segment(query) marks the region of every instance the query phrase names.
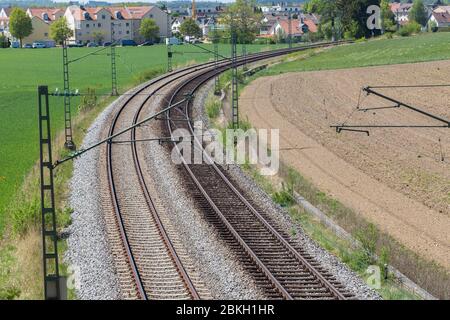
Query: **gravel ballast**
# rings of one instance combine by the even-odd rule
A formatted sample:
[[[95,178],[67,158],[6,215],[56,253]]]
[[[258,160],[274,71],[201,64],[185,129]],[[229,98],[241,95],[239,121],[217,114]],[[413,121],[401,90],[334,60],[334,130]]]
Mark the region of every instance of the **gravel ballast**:
[[[165,204],[165,210],[169,213],[166,217],[175,231],[209,292],[214,299],[262,299],[263,295],[237,260],[235,255],[218,236],[216,231],[204,218],[187,192],[178,168],[172,162],[167,147],[156,143],[146,143],[143,147],[145,151],[145,169],[152,177],[157,195]],[[70,182],[70,205],[73,210],[72,223],[65,232],[69,235],[65,259],[75,272],[76,295],[80,299],[118,299],[122,297],[118,278],[115,268],[114,258],[109,247],[104,214],[101,201],[98,167],[104,164],[104,160],[100,155],[100,149],[95,149],[75,160],[73,176]],[[267,211],[275,221],[288,230],[297,229],[296,241],[310,252],[345,285],[358,299],[379,299],[378,294],[368,287],[362,280],[335,257],[321,248],[304,233],[302,229],[293,223],[285,210],[273,203],[270,197],[249,178],[238,166],[230,166],[228,172],[242,190],[247,190],[248,194],[260,208]],[[107,107],[97,118],[88,130],[80,149],[98,141],[113,112],[124,102],[124,95]],[[197,92],[194,104],[194,115],[201,118],[204,123],[208,122],[203,111],[206,99],[213,85],[212,81]],[[161,97],[155,97],[145,109],[146,114],[155,110],[159,105]],[[160,135],[160,122],[145,127],[151,135]]]
[[[289,234],[291,234],[293,229],[297,230],[293,239],[299,246],[306,249],[310,254],[336,277],[348,290],[354,294],[356,299],[381,299],[381,296],[372,289],[355,273],[351,270],[335,256],[331,254],[322,248],[305,233],[300,226],[292,221],[287,211],[277,204],[272,201],[271,197],[256,184],[254,180],[250,177],[237,165],[227,166],[227,172],[240,189],[245,191],[248,197],[252,199],[257,206],[265,212]],[[204,125],[210,123],[205,113],[204,107],[206,98],[212,88],[213,82],[210,82],[196,94],[196,101],[194,107],[194,114],[197,120],[201,120]]]
[[[101,197],[99,193],[100,185],[98,170],[99,166],[104,164],[104,159],[100,159],[100,147],[92,150],[74,160],[73,175],[70,182],[70,195],[69,204],[73,211],[71,215],[72,223],[64,232],[68,235],[68,247],[64,259],[69,265],[72,271],[74,288],[78,299],[87,300],[105,300],[121,298],[119,286],[115,268],[114,259],[108,246],[104,214],[102,210]],[[107,124],[109,118],[116,109],[125,102],[128,96],[124,95],[116,100],[104,109],[87,131],[80,149],[86,148],[101,139],[104,128]],[[132,92],[139,89],[142,85],[126,93]]]

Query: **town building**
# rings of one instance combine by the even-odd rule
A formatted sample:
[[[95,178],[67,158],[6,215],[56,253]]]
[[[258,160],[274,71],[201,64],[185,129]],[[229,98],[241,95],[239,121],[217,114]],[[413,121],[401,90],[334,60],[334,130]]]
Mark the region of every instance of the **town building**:
[[[394,3],[390,3],[390,8],[394,15],[394,17],[395,21],[399,23],[401,25],[403,25],[409,22],[409,13],[413,5],[413,3],[406,3],[392,2]]]
[[[122,40],[133,40],[137,43],[142,43],[144,40],[139,31],[142,19],[149,18],[154,20],[159,28],[159,37],[166,37],[171,35],[171,31],[168,27],[167,21],[168,17],[166,12],[155,6],[127,7],[95,7],[69,6],[65,13],[69,26],[74,32],[73,36],[69,41],[74,43],[105,42],[110,42]]]
[[[1,8],[0,11],[0,34],[1,34],[7,37],[10,37],[9,30],[9,16],[12,9],[13,8],[7,7],[9,8]]]
[[[31,19],[33,30],[31,35],[23,39],[23,44],[32,44],[35,42],[40,42],[44,43],[47,47],[51,47],[55,46],[55,42],[51,39],[50,32],[50,25],[64,15],[64,10],[56,8],[28,8],[26,13]]]
[[[432,31],[443,30],[450,30],[450,6],[437,6],[433,11],[430,16],[428,23],[428,25],[436,29]]]
[[[299,13],[303,11],[303,9],[302,5],[298,4],[283,2],[279,2],[281,3],[274,3],[270,6],[261,6],[261,9],[262,13],[267,14],[278,14],[290,11]]]

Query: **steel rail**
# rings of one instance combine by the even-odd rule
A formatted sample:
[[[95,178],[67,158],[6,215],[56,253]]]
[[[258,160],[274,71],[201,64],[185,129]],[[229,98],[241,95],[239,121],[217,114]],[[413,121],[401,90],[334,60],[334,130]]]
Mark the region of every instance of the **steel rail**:
[[[138,295],[142,299],[148,299],[143,283],[128,237],[120,209],[119,202],[116,191],[112,166],[112,147],[114,138],[132,129],[132,150],[135,161],[135,167],[138,173],[140,184],[147,202],[154,216],[157,223],[159,232],[161,232],[164,242],[177,266],[178,271],[185,282],[193,299],[200,298],[186,271],[182,265],[158,215],[157,214],[144,179],[142,174],[142,170],[138,159],[135,141],[136,126],[146,121],[137,122],[139,112],[134,115],[133,127],[114,133],[117,122],[124,109],[139,95],[145,90],[156,83],[167,79],[181,73],[191,70],[194,72],[214,66],[214,62],[208,62],[200,65],[185,68],[178,70],[174,73],[167,74],[156,79],[150,82],[129,96],[115,116],[109,131],[109,137],[90,147],[70,157],[57,162],[56,166],[94,148],[103,143],[107,142],[107,167],[109,186],[112,197],[117,221],[122,241],[133,276]],[[317,44],[312,46],[297,48],[276,50],[267,52],[253,53],[250,60],[255,61],[310,48],[325,46],[327,44]],[[149,94],[139,108],[140,111],[148,100],[168,84],[185,76],[181,75],[174,78],[170,81],[161,85]],[[221,60],[219,70],[213,69],[213,71],[219,73],[228,68],[230,64]],[[284,292],[283,296],[290,298]],[[183,103],[183,101],[179,101],[178,103]],[[284,289],[280,289],[282,293]]]
[[[163,81],[177,73],[181,73],[189,70],[198,68],[198,66],[193,67],[189,67],[178,70],[174,73],[160,77],[150,82],[137,91],[132,95],[129,96],[116,114],[110,127],[108,135],[110,139],[106,139],[102,142],[108,142],[107,151],[107,167],[109,186],[112,197],[115,214],[119,229],[120,234],[130,268],[133,276],[137,291],[139,297],[144,300],[148,300],[148,297],[144,287],[142,279],[138,269],[128,237],[120,209],[114,181],[114,178],[112,162],[112,138],[115,137],[114,131],[117,121],[122,113],[135,97],[148,88],[160,81]],[[93,148],[99,144],[97,144],[83,151],[85,152]],[[148,95],[144,103],[150,99]],[[211,63],[205,63],[204,65],[213,64]]]
[[[133,276],[137,291],[140,298],[146,300],[148,299],[139,270],[130,245],[123,220],[115,187],[112,165],[112,143],[114,138],[130,130],[130,128],[114,133],[115,126],[122,112],[132,101],[136,97],[149,87],[159,82],[178,74],[191,70],[195,72],[207,67],[214,66],[214,62],[207,62],[205,64],[189,67],[178,70],[174,73],[167,74],[152,81],[139,90],[129,96],[125,102],[121,107],[115,116],[109,131],[108,138],[105,139],[89,147],[70,157],[57,162],[56,165],[60,164],[84,153],[106,142],[108,143],[107,152],[107,166],[109,186],[111,194],[113,198],[113,203],[117,222],[122,241]],[[190,286],[193,286],[185,270],[179,266],[178,270],[182,275],[188,285],[188,289],[194,299],[198,298],[198,294],[195,289],[191,290]],[[147,96],[141,107],[157,92],[168,85],[164,83]],[[149,197],[148,188],[144,194],[148,203]],[[185,75],[184,74],[173,78],[170,82],[177,80]],[[169,243],[170,239],[166,235],[165,243]],[[139,122],[134,122],[134,128],[144,120]],[[169,248],[169,250],[172,254],[173,250]],[[180,260],[178,259],[174,257],[175,260]],[[155,116],[159,115],[158,112]]]
[[[195,141],[200,147],[203,153],[207,158],[214,169],[218,173],[221,178],[242,202],[264,226],[269,232],[275,236],[278,241],[302,264],[338,299],[346,299],[343,295],[326,279],[303,257],[285,240],[283,236],[276,231],[267,221],[245,198],[223,174],[206,152],[197,137],[193,134]],[[267,268],[252,249],[248,246],[239,234],[212,200],[195,175],[190,168],[175,142],[174,146],[178,152],[182,161],[184,167],[195,184],[216,213],[222,222],[238,242],[257,265],[260,270],[281,294],[286,299],[293,299],[289,293],[280,283],[276,278]],[[188,80],[173,93],[170,102],[174,101],[181,90],[192,81],[200,78],[205,75],[198,75]],[[192,89],[191,94],[195,92],[198,88],[211,78],[221,71],[213,71]],[[167,125],[170,133],[173,139],[173,134],[169,111],[167,118]],[[185,106],[185,114],[188,114],[189,101]],[[194,132],[191,122],[188,121],[189,127],[192,133]],[[302,51],[309,48],[301,47]],[[293,50],[298,51],[299,47]]]

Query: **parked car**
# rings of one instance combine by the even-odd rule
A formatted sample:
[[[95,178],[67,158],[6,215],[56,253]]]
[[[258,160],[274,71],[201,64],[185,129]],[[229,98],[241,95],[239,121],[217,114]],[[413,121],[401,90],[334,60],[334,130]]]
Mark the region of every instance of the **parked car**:
[[[25,44],[24,43],[23,48],[29,49],[32,49],[33,48],[32,44]]]
[[[166,45],[170,44],[171,45],[177,45],[181,43],[181,42],[178,38],[174,37],[172,37],[164,39],[166,40]]]
[[[38,42],[34,42],[32,45],[33,48],[46,48],[46,45],[44,43]]]
[[[137,45],[135,41],[133,40],[121,40],[120,43],[121,46],[135,46]]]
[[[98,44],[91,42],[87,44],[87,47],[98,47]]]
[[[20,48],[20,43],[18,41],[15,41],[11,42],[11,43],[10,47],[13,48]]]
[[[139,45],[139,47],[144,46],[150,46],[154,45],[153,41],[147,41]]]
[[[68,46],[69,48],[78,47],[82,47],[85,45],[78,43],[69,43]]]
[[[110,42],[106,42],[102,45],[105,47],[111,46],[112,43]]]

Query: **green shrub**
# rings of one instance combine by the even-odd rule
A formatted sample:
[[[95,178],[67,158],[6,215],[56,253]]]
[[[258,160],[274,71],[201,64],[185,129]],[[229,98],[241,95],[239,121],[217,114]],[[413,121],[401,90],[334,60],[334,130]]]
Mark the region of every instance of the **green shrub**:
[[[138,83],[142,83],[146,81],[150,80],[156,77],[165,73],[165,70],[162,68],[152,68],[154,69],[147,70],[139,74],[135,77],[136,82]]]
[[[421,30],[421,25],[416,22],[413,21],[401,27],[399,31],[398,32],[400,36],[404,37],[419,33]]]
[[[221,106],[221,102],[215,97],[214,96],[210,95],[207,100],[206,103],[206,108],[207,114],[210,119],[214,119],[218,117],[220,114]]]
[[[375,263],[374,258],[376,252],[377,244],[379,236],[379,233],[377,229],[373,224],[369,223],[368,225],[356,231],[355,236],[357,240],[361,243],[364,252],[365,252],[367,260],[371,264]]]
[[[283,207],[288,207],[296,203],[295,202],[293,195],[293,186],[289,184],[288,184],[287,188],[283,182],[282,189],[282,190],[278,192],[275,192],[272,196],[273,201]]]
[[[78,107],[78,111],[80,112],[84,110],[89,110],[93,108],[97,105],[97,98],[96,94],[95,89],[91,88],[87,88],[87,94],[82,97],[80,105]]]

